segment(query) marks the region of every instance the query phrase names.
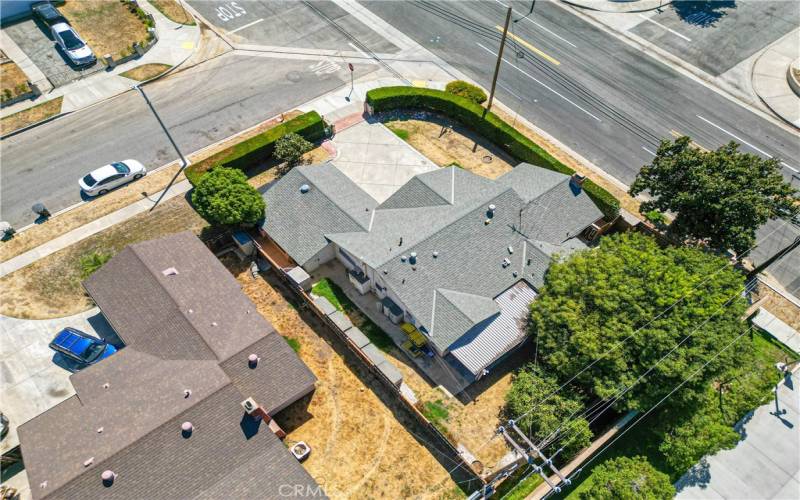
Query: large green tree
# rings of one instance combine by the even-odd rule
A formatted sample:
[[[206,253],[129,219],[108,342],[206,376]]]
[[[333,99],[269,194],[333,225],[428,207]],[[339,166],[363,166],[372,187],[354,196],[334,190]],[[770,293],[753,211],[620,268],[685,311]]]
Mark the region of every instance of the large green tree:
[[[560,458],[570,458],[583,448],[589,445],[593,434],[586,419],[582,417],[585,408],[581,399],[573,392],[556,392],[558,384],[555,378],[544,374],[531,363],[521,369],[514,375],[511,388],[506,394],[506,404],[502,415],[507,419],[517,419],[517,426],[537,444],[548,438],[555,438],[553,445],[545,451],[550,455],[563,446]]]
[[[192,192],[192,201],[198,213],[212,225],[235,225],[245,223],[254,223],[264,217],[265,203],[259,192],[247,183],[247,177],[241,170],[229,168],[217,167],[202,176]]]
[[[754,244],[756,230],[771,218],[788,218],[797,215],[800,208],[797,204],[798,192],[783,179],[779,159],[765,159],[753,154],[740,152],[738,144],[732,142],[714,151],[703,151],[692,145],[689,137],[681,137],[672,142],[663,140],[651,164],[643,167],[629,190],[632,196],[647,191],[653,198],[643,203],[641,209],[643,213],[656,209],[665,212],[673,212],[676,216],[668,231],[677,237],[705,243],[717,250],[733,250],[739,254],[745,253]]]
[[[620,457],[608,460],[594,469],[591,486],[579,495],[582,500],[664,500],[674,498],[675,490],[667,475],[657,470],[642,456],[630,457]]]
[[[551,264],[540,295],[531,305],[530,333],[538,347],[537,354],[544,371],[564,382],[591,363],[595,363],[577,377],[575,383],[591,398],[610,399],[629,388],[615,405],[620,410],[649,408],[708,360],[709,364],[664,404],[685,407],[703,397],[709,382],[735,360],[735,350],[729,349],[711,360],[718,350],[744,329],[740,319],[746,307],[742,294],[744,278],[723,259],[691,247],[660,247],[653,238],[637,233],[627,233],[603,238],[599,247],[576,253],[565,260]],[[681,346],[659,363],[659,359],[682,341]],[[652,367],[652,371],[637,382]]]

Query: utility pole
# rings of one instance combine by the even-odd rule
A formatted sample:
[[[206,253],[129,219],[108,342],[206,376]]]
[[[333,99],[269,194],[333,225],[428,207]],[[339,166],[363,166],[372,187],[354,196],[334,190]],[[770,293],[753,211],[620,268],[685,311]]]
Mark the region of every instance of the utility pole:
[[[493,102],[498,76],[501,64],[510,21],[512,13],[512,7],[509,6],[508,8],[506,17],[497,60],[493,78],[488,102],[486,112],[490,110]]]

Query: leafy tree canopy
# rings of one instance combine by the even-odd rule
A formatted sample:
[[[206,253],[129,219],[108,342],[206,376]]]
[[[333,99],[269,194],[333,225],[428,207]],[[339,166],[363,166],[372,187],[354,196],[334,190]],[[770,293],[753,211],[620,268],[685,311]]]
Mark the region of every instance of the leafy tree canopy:
[[[593,480],[590,488],[579,495],[582,500],[655,500],[670,499],[674,497],[675,490],[667,475],[657,470],[642,456],[630,457],[620,457],[606,461],[594,469],[592,476]]]
[[[192,193],[192,202],[200,215],[213,225],[234,225],[244,223],[254,223],[264,217],[265,202],[259,192],[247,183],[247,176],[241,171],[237,169],[218,167],[203,175]]]
[[[536,443],[540,443],[546,439],[553,437],[559,439],[547,450],[550,455],[563,446],[562,457],[572,457],[579,451],[590,444],[593,434],[586,419],[579,417],[585,408],[583,402],[571,392],[565,393],[560,391],[548,398],[559,386],[554,376],[546,376],[531,363],[517,372],[514,376],[511,388],[506,395],[506,405],[504,409],[504,418],[515,419],[527,413],[525,417],[517,420],[518,427]],[[558,436],[552,435],[558,429]],[[535,407],[535,411],[528,412]]]
[[[297,162],[303,154],[313,149],[314,145],[298,134],[291,132],[278,139],[275,144],[275,156],[280,159],[287,162],[291,167]]]
[[[588,394],[601,399],[611,399],[627,387],[631,387],[616,404],[617,409],[645,409],[656,403],[689,374],[696,370],[744,328],[739,319],[747,306],[742,298],[743,277],[724,260],[694,248],[659,247],[653,238],[636,233],[627,233],[603,238],[598,248],[575,253],[567,260],[551,264],[539,297],[531,305],[530,331],[538,344],[538,357],[545,373],[553,374],[562,381],[570,378],[595,360],[595,364],[576,378],[575,384]],[[729,349],[715,359],[664,404],[678,406],[690,404],[703,396],[710,380],[735,361],[735,349]],[[657,361],[681,341],[682,345],[657,365]],[[634,386],[635,381],[654,365],[653,370]]]
[[[677,214],[668,230],[677,237],[706,243],[712,248],[723,251],[731,249],[742,255],[754,244],[756,230],[771,218],[789,218],[798,214],[798,192],[785,181],[781,173],[779,159],[764,159],[753,154],[738,152],[739,145],[732,142],[714,151],[705,152],[691,145],[689,137],[681,137],[672,142],[666,140],[662,142],[652,163],[643,167],[630,189],[630,194],[634,196],[647,190],[654,199],[642,203],[641,211],[646,212],[656,209]]]

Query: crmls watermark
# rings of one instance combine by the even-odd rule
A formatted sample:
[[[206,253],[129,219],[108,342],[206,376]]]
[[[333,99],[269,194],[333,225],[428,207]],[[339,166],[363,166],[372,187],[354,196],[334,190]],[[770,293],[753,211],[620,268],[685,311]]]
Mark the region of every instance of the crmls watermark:
[[[325,494],[321,486],[317,485],[301,484],[281,484],[279,488],[278,492],[281,497],[296,497],[305,498],[309,497],[314,498],[321,498],[325,496]]]

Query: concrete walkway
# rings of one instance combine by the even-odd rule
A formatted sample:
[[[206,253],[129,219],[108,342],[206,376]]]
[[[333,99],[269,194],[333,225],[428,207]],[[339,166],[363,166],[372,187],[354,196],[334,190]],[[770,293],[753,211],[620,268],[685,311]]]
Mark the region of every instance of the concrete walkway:
[[[777,115],[794,126],[800,129],[800,98],[790,87],[787,76],[791,63],[800,57],[800,29],[799,27],[768,47],[756,61],[753,68],[752,77],[753,89],[764,103]]]
[[[151,5],[144,0],[140,0],[139,4],[141,8],[154,16],[158,41],[144,56],[119,66],[110,71],[101,71],[48,92],[52,87],[42,73],[6,34],[0,40],[3,49],[26,73],[37,86],[43,78],[43,94],[35,100],[24,101],[2,109],[0,116],[7,116],[63,95],[62,113],[74,111],[114,96],[130,89],[139,82],[119,75],[142,64],[159,63],[176,67],[189,58],[197,47],[200,40],[200,29],[198,25],[186,26],[172,22]]]
[[[150,209],[161,194],[162,190],[134,203],[57,237],[44,244],[8,260],[0,263],[0,277],[7,275],[36,261],[80,241],[101,231],[131,218]],[[187,192],[192,187],[187,179],[172,186],[160,203]]]

